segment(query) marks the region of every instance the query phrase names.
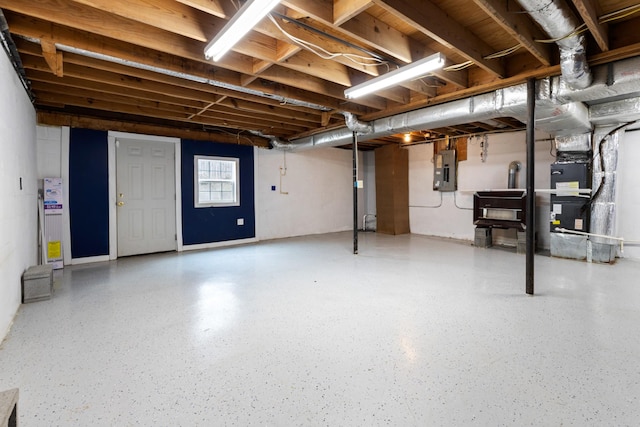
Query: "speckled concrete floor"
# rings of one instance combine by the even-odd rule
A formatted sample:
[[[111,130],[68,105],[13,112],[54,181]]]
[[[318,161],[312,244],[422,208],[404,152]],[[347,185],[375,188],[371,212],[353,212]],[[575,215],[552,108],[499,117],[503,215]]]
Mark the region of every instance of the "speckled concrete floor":
[[[0,351],[0,389],[20,387],[20,426],[198,425],[347,426],[520,425],[639,425],[640,410],[640,263],[623,259],[614,266],[536,257],[536,297],[524,295],[524,256],[496,249],[478,249],[465,244],[416,236],[361,235],[360,255],[352,256],[350,233],[265,242],[255,245],[198,252],[134,257],[110,263],[65,268],[52,300],[24,305]]]

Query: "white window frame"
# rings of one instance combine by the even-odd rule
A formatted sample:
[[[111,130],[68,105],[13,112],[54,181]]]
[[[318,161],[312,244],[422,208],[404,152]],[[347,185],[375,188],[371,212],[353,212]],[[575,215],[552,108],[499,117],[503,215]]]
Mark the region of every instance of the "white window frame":
[[[239,172],[240,163],[239,158],[198,155],[194,157],[194,205],[196,208],[217,207],[221,207],[240,206],[240,170]],[[207,160],[231,162],[235,164],[235,202],[218,202],[214,201],[210,202],[199,202],[199,185],[200,181],[199,176],[199,168],[198,166],[199,160]]]

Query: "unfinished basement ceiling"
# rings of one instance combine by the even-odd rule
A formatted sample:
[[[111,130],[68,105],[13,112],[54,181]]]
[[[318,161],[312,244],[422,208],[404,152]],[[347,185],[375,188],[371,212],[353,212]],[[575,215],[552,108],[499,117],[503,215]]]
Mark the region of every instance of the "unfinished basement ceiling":
[[[269,146],[269,140],[256,135],[272,135],[285,142],[344,125],[343,111],[352,113],[365,122],[522,83],[529,77],[543,77],[561,74],[557,44],[540,42],[550,37],[512,0],[285,0],[221,61],[214,63],[205,59],[204,48],[235,12],[241,2],[229,0],[0,0],[1,8],[32,89],[40,123],[164,135],[264,146]],[[580,24],[584,23],[588,63],[593,66],[640,55],[640,3],[632,0],[574,0],[565,2]],[[447,67],[429,76],[356,100],[346,100],[344,89],[438,51],[447,56]],[[512,116],[454,126],[412,132],[412,141],[520,128],[523,124]],[[400,134],[363,142],[364,149],[404,141]]]

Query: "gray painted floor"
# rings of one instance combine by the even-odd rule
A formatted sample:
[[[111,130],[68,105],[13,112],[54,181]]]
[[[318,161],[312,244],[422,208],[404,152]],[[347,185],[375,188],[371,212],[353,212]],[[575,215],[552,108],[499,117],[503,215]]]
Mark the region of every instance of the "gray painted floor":
[[[623,259],[613,266],[536,256],[536,297],[524,295],[524,256],[498,249],[478,249],[466,244],[414,236],[390,236],[360,233],[360,255],[352,256],[349,232],[207,251],[126,258],[110,263],[65,268],[52,300],[24,305],[0,351],[0,389],[20,387],[19,413],[21,426],[198,425],[348,426],[517,425],[639,425],[640,412],[640,263]]]

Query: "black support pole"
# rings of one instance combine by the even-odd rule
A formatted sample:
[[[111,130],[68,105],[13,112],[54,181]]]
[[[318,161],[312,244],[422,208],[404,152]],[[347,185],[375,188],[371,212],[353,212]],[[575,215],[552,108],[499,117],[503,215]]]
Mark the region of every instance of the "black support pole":
[[[526,203],[526,293],[530,295],[534,295],[534,265],[535,243],[535,190],[534,185],[535,175],[534,171],[535,165],[535,79],[532,78],[527,81],[527,114],[526,137],[527,166],[526,183],[527,196]]]
[[[357,160],[358,153],[357,150],[357,133],[353,131],[353,141],[352,145],[353,161],[353,254],[358,254],[358,205],[357,198],[358,194],[357,189],[358,191]]]

